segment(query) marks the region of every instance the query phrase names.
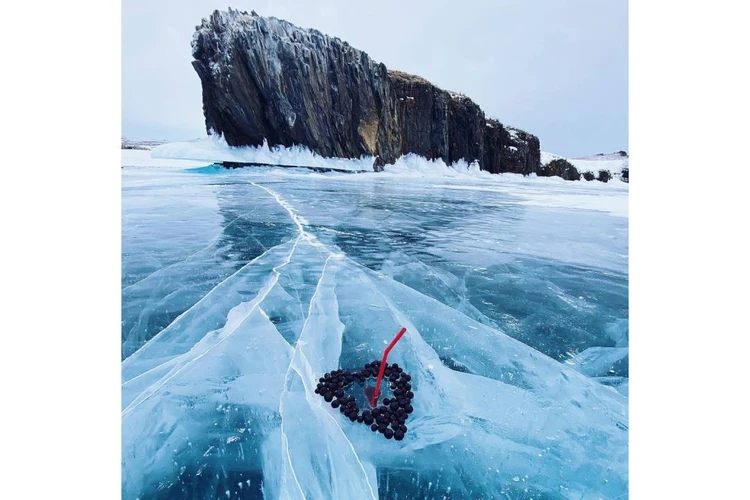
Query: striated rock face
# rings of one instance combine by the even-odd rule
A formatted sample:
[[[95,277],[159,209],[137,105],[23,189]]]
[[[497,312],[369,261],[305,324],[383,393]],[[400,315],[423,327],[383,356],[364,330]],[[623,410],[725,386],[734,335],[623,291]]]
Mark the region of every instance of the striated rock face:
[[[400,139],[393,134],[394,101],[391,97],[387,71],[384,65],[375,63],[365,54],[336,39],[332,39],[315,30],[303,30],[285,21],[232,11],[228,13],[217,11],[197,29],[193,42],[194,67],[202,82],[204,110],[207,129],[221,133],[231,146],[261,145],[265,137],[270,145],[306,145],[323,156],[356,157],[377,151],[389,159],[395,155]]]
[[[226,12],[216,11],[197,28],[193,40],[193,65],[202,82],[204,112],[207,130],[219,133],[233,146],[261,145],[265,138],[271,146],[301,144],[322,155],[350,158],[371,155],[379,157],[375,164],[393,163],[402,154],[415,153],[430,159],[442,158],[446,163],[478,161],[482,169],[492,172],[536,173],[540,166],[539,140],[534,136],[486,118],[479,106],[465,96],[440,89],[422,78],[397,71],[390,71],[381,63],[376,63],[365,53],[336,38],[329,37],[315,30],[303,29],[283,20],[230,10]]]

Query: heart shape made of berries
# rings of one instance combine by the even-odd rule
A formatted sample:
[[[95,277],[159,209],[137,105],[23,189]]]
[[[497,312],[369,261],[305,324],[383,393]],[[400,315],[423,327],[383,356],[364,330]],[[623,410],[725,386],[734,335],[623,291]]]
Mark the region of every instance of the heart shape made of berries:
[[[381,362],[377,360],[364,365],[363,369],[359,371],[343,370],[336,370],[326,373],[319,381],[314,393],[321,395],[333,408],[339,408],[341,412],[352,421],[368,425],[373,432],[380,432],[387,439],[403,440],[407,429],[405,422],[413,411],[411,402],[415,394],[411,391],[411,376],[396,364],[386,364],[382,383],[387,383],[394,395],[390,398],[383,398],[381,404],[374,408],[364,409],[361,413],[355,397],[345,393],[346,388],[356,381],[362,384],[368,379],[377,377]],[[369,400],[370,395],[366,394]]]

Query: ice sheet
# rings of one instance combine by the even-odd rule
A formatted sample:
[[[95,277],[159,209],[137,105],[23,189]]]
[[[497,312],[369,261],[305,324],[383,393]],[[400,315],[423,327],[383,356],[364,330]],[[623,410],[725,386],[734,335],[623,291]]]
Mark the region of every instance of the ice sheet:
[[[546,180],[506,179],[506,189],[485,190],[466,173],[452,179],[403,174],[349,176],[256,169],[228,172],[214,169],[176,170],[123,168],[123,309],[156,318],[165,307],[169,318],[124,324],[123,348],[122,498],[611,498],[627,496],[627,377],[592,370],[592,378],[568,365],[598,351],[627,353],[627,219],[596,210],[544,208],[525,204],[522,192],[560,189]],[[355,369],[382,355],[382,350],[402,325],[409,330],[390,357],[413,376],[414,410],[404,441],[389,441],[360,424],[350,422],[313,392],[318,377],[335,368]],[[133,324],[157,325],[131,336]]]

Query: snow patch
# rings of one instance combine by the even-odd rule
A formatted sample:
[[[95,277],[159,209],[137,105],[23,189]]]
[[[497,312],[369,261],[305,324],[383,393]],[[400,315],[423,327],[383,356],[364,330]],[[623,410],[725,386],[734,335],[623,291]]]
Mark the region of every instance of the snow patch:
[[[154,148],[151,153],[154,158],[167,159],[179,159],[202,160],[204,165],[208,163],[216,163],[224,161],[245,162],[253,162],[282,165],[292,165],[333,168],[356,171],[362,170],[371,171],[373,166],[374,156],[363,156],[357,159],[333,158],[325,158],[302,146],[283,147],[283,146],[269,147],[266,141],[262,146],[233,147],[228,145],[224,139],[216,135],[212,135],[207,138],[194,141],[169,143]]]
[[[188,168],[206,166],[209,162],[191,159],[156,158],[151,156],[152,151],[146,150],[137,150],[123,149],[121,152],[121,167],[152,167],[175,168]]]
[[[619,183],[623,169],[629,169],[629,157],[620,155],[619,153],[601,154],[576,158],[568,158],[552,153],[541,151],[540,156],[541,164],[544,165],[556,159],[564,159],[571,163],[582,174],[588,172],[597,175],[600,170],[608,171]]]

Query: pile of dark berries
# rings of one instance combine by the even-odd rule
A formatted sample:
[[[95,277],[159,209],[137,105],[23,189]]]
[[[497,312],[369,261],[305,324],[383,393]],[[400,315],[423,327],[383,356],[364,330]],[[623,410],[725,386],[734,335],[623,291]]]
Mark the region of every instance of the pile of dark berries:
[[[320,395],[334,408],[339,408],[341,413],[348,417],[351,421],[365,424],[374,432],[380,432],[387,439],[403,440],[407,429],[405,423],[409,415],[414,411],[411,404],[414,394],[411,389],[411,376],[396,364],[386,365],[380,392],[388,383],[393,393],[393,398],[379,399],[379,406],[361,412],[353,396],[345,394],[345,389],[356,380],[362,384],[369,378],[377,378],[380,365],[380,360],[366,364],[361,371],[337,370],[327,373],[320,378],[315,393]]]

